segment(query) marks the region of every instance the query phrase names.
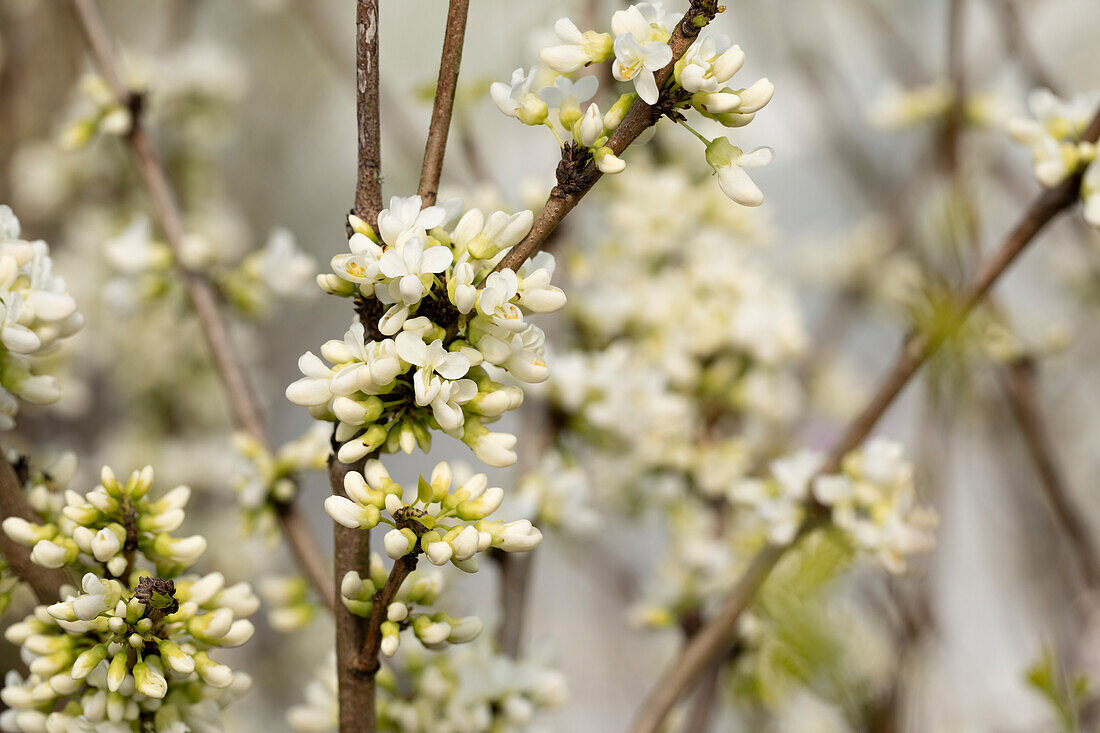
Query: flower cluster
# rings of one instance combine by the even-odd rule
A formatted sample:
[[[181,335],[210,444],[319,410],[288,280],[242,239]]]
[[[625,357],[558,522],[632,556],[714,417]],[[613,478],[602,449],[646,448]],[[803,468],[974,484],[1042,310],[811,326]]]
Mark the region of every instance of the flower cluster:
[[[53,351],[60,341],[74,334],[83,325],[83,317],[76,309],[76,302],[68,291],[64,280],[54,275],[48,245],[40,240],[31,242],[21,239],[21,224],[7,205],[0,205],[0,429],[12,429],[19,406],[18,399],[35,404],[48,404],[59,400],[60,388],[55,377],[37,373],[30,357],[43,355]]]
[[[1035,177],[1045,186],[1052,187],[1084,169],[1081,191],[1085,218],[1093,227],[1100,227],[1100,165],[1097,161],[1097,145],[1081,139],[1100,104],[1100,93],[1081,94],[1068,101],[1060,99],[1047,89],[1042,88],[1032,91],[1027,100],[1033,118],[1013,118],[1008,125],[1008,132],[1018,142],[1027,146],[1032,154]]]
[[[385,554],[394,559],[423,553],[434,566],[450,563],[467,572],[478,570],[477,555],[492,548],[508,552],[526,552],[536,547],[542,538],[541,532],[526,519],[507,522],[485,519],[499,507],[505,495],[502,488],[488,486],[486,474],[475,474],[456,487],[450,466],[445,462],[438,463],[427,480],[420,476],[415,497],[408,504],[404,500],[405,488],[393,482],[380,460],[371,460],[366,463],[363,473],[349,472],[344,481],[345,496],[331,496],[325,500],[325,509],[337,523],[350,528],[370,529],[382,522],[393,527],[384,537]]]
[[[471,641],[481,634],[483,623],[476,617],[453,618],[442,612],[429,613],[425,610],[437,602],[443,590],[443,579],[440,573],[425,573],[414,570],[407,576],[395,595],[384,610],[386,617],[381,623],[381,655],[392,658],[400,647],[402,631],[411,630],[416,639],[426,648],[434,650],[444,649],[448,644],[463,644]],[[345,606],[354,614],[367,618],[373,613],[374,595],[387,584],[387,571],[380,556],[372,555],[367,577],[363,579],[357,571],[349,571],[341,582],[341,596]]]
[[[932,550],[937,519],[933,510],[917,505],[912,466],[905,458],[901,444],[881,439],[875,439],[845,456],[839,473],[819,475],[823,455],[808,450],[773,462],[769,478],[741,480],[730,487],[730,498],[735,502],[751,506],[766,524],[769,541],[783,545],[792,540],[805,518],[810,498],[827,509],[833,524],[848,533],[857,547],[878,559],[889,572],[899,573],[905,571],[905,557]]]
[[[308,287],[315,275],[315,261],[299,249],[292,233],[284,228],[276,228],[271,233],[264,247],[249,252],[236,264],[232,264],[232,248],[223,247],[215,230],[208,236],[194,232],[185,239],[182,256],[187,266],[206,273],[219,287],[226,299],[243,315],[257,317],[273,310],[276,301],[309,298],[315,291]],[[149,303],[179,290],[173,257],[167,245],[155,239],[149,221],[139,215],[123,230],[104,244],[103,252],[115,275],[104,288],[107,298],[115,305],[130,311],[148,307]]]
[[[317,614],[319,605],[314,601],[308,580],[300,575],[286,576],[266,575],[257,582],[257,588],[264,602],[268,622],[277,632],[288,633],[301,630],[309,624]]]
[[[515,515],[527,518],[541,527],[576,535],[589,535],[600,526],[600,514],[593,505],[592,489],[585,471],[566,457],[560,450],[551,449],[544,454],[535,468],[524,476],[518,484],[513,498],[509,499],[509,508]]]
[[[514,733],[543,730],[537,719],[540,712],[560,706],[569,698],[564,675],[537,659],[512,660],[480,642],[445,653],[428,657],[411,653],[404,655],[399,670],[384,668],[378,673],[378,730],[411,733]],[[302,733],[327,733],[337,729],[337,685],[334,660],[330,659],[305,689],[305,702],[288,711],[287,720],[293,729]]]
[[[498,210],[486,216],[476,208],[463,213],[460,200],[421,209],[421,197],[391,198],[390,207],[378,214],[378,231],[352,215],[351,252],[332,258],[333,274],[318,276],[319,285],[332,294],[355,298],[358,316],[342,339],[324,343],[321,353],[331,366],[309,351],[298,362],[304,377],[286,388],[289,401],[308,407],[315,418],[337,422],[338,459],[349,464],[375,451],[429,449],[433,428],[463,440],[485,464],[498,467],[515,463],[515,436],[491,431],[485,426],[522,403],[523,391],[496,380],[506,374],[522,382],[539,383],[550,375],[543,354],[544,334],[526,319],[529,314],[554,312],[565,304],[565,294],[550,283],[555,264],[551,255],[540,253],[516,270],[493,268],[500,254],[520,241],[531,230],[531,211],[510,214]]]
[[[541,49],[540,58],[546,68],[515,69],[509,83],[495,82],[489,91],[499,110],[527,125],[546,125],[564,148],[563,138],[571,138],[572,149],[584,151],[601,173],[620,173],[626,166],[609,142],[636,98],[687,126],[683,112],[692,108],[704,118],[729,128],[744,127],[771,99],[775,88],[765,77],[747,87],[733,88],[729,83],[745,63],[745,53],[725,35],[703,32],[676,62],[665,88],[658,88],[656,74],[672,62],[671,38],[683,14],[666,12],[661,2],[642,2],[613,13],[610,33],[580,30],[569,18],[558,19],[554,29],[561,43]],[[745,171],[769,164],[773,155],[770,148],[760,148],[746,154],[723,136],[712,141],[699,135],[706,145],[706,161],[719,177],[721,188],[728,197],[744,206],[759,206],[764,196]],[[610,61],[612,77],[621,82],[633,82],[634,92],[620,95],[604,114],[595,101],[582,110],[581,105],[595,97],[598,85],[595,75],[573,79],[580,70]]]
[[[246,529],[253,530],[259,522],[272,530],[272,508],[293,501],[297,492],[298,478],[301,473],[323,469],[331,452],[331,430],[327,423],[317,422],[298,438],[286,443],[273,452],[252,436],[245,433],[237,433],[233,438],[238,452],[246,461],[246,468],[238,478],[236,484],[240,503],[245,512]]]
[[[92,73],[82,78],[79,85],[80,109],[73,117],[62,132],[61,143],[64,148],[73,149],[83,146],[100,134],[118,137],[126,136],[131,129],[133,122],[131,111],[119,102],[112,90],[103,78]]]
[[[239,646],[250,639],[254,630],[247,618],[258,609],[258,600],[246,583],[228,586],[221,573],[185,574],[207,545],[203,537],[175,538],[168,534],[181,525],[190,490],[181,486],[155,501],[149,498],[154,474],[150,468],[135,473],[123,484],[105,467],[100,486],[83,496],[70,491],[57,522],[39,526],[11,516],[3,521],[3,530],[16,541],[33,546],[32,560],[42,565],[86,570],[79,588],[65,588],[60,602],[39,608],[30,616],[6,630],[6,639],[21,646],[29,668],[28,678],[10,672],[0,696],[10,709],[3,714],[4,731],[95,730],[125,731],[190,729],[220,730],[216,712],[249,687],[251,680],[210,658],[215,649]]]

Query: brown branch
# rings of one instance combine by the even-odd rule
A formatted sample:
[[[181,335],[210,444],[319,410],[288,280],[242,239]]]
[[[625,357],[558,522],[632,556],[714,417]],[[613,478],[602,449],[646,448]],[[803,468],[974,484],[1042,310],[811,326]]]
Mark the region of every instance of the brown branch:
[[[140,117],[140,99],[131,93],[123,82],[102,17],[94,0],[72,0],[78,22],[95,65],[119,102],[133,111],[132,127],[128,139],[137,166],[168,244],[176,268],[183,280],[210,355],[225,391],[235,424],[264,445],[269,445],[259,405],[230,339],[218,289],[206,276],[185,266],[182,254],[185,233],[181,214],[166,173]],[[277,507],[279,521],[295,560],[311,582],[319,597],[331,606],[333,584],[320,551],[295,506],[285,502]]]
[[[372,680],[380,667],[379,655],[382,641],[381,624],[385,620],[388,607],[392,603],[405,580],[418,564],[418,553],[414,551],[394,561],[384,586],[373,594],[371,612],[365,640],[358,657],[355,669],[356,673],[369,676]]]
[[[436,91],[418,191],[425,207],[435,204],[452,116],[462,54],[470,0],[450,0]]]
[[[381,178],[381,122],[379,106],[379,0],[357,0],[356,15],[357,183],[354,214],[367,221],[374,221],[382,207]],[[375,684],[376,667],[368,672],[360,663],[362,651],[371,633],[372,622],[381,623],[382,611],[375,604],[371,618],[367,619],[352,614],[341,601],[338,582],[334,591],[339,720],[339,733],[365,733],[375,731],[377,722]],[[370,531],[334,526],[334,564],[336,577],[342,580],[349,571],[361,572],[370,567]],[[335,450],[330,459],[330,485],[334,495],[345,496],[344,478],[349,471],[362,471],[366,458],[351,465],[340,463]]]
[[[1095,541],[1089,528],[1074,502],[1061,469],[1038,402],[1036,391],[1034,365],[1029,359],[1021,359],[1007,366],[1003,373],[1003,385],[1011,411],[1017,423],[1056,520],[1063,529],[1086,586],[1091,589],[1100,588],[1100,564]]]
[[[951,86],[952,102],[946,113],[942,134],[942,162],[945,168],[954,175],[959,170],[962,132],[965,125],[965,110],[967,91],[967,81],[965,59],[965,33],[966,0],[951,0],[949,7],[947,41],[947,73]]]
[[[1078,173],[1056,187],[1046,191],[1033,203],[996,252],[958,296],[957,317],[953,328],[937,334],[916,333],[907,338],[878,390],[866,406],[851,422],[829,453],[821,472],[832,473],[838,470],[844,456],[861,444],[916,372],[938,348],[952,331],[957,330],[998,279],[1045,226],[1060,213],[1078,200],[1082,175]],[[692,639],[655,686],[639,712],[631,728],[634,733],[656,733],[667,715],[680,697],[727,647],[734,625],[784,553],[822,522],[820,508],[810,503],[811,512],[795,539],[787,545],[769,545],[759,552],[723,603],[719,611]],[[1100,135],[1100,112],[1091,123],[1083,139],[1095,142]]]
[[[561,222],[603,175],[590,162],[578,182],[568,191],[556,186],[546,204],[535,218],[529,234],[508,252],[495,269],[517,269],[541,247]],[[718,0],[692,0],[691,6],[677,25],[669,42],[672,52],[672,59],[668,65],[655,74],[658,89],[663,89],[671,76],[675,64],[684,54],[702,30],[719,12]],[[622,121],[606,144],[618,156],[646,130],[656,124],[660,117],[655,108],[639,99],[635,100]]]
[[[1060,85],[1056,82],[1040,60],[1028,37],[1020,15],[1020,9],[1014,0],[1000,0],[996,3],[1007,47],[1011,54],[1015,54],[1016,60],[1033,85],[1047,88],[1056,94],[1060,93]]]
[[[356,61],[358,150],[357,183],[354,212],[365,221],[373,222],[382,208],[381,171],[381,136],[380,125],[378,12],[379,0],[358,0],[356,15]]]
[[[535,552],[518,555],[510,553],[500,552],[493,555],[498,563],[500,574],[499,587],[501,622],[497,632],[497,640],[501,651],[513,658],[518,658],[521,652],[530,591],[531,568]]]
[[[336,647],[339,690],[339,729],[341,733],[373,731],[375,724],[375,708],[374,677],[357,672],[359,653],[366,639],[368,620],[350,613],[341,601],[338,581],[334,590]],[[336,578],[340,580],[350,571],[362,572],[370,566],[370,531],[334,525],[334,564]],[[344,476],[351,471],[362,471],[364,460],[352,465],[339,463],[334,454],[330,458],[330,483],[335,495],[346,496],[343,487]]]
[[[34,563],[30,557],[30,549],[9,538],[6,533],[0,530],[0,552],[13,572],[31,589],[40,604],[51,604],[60,600],[60,590],[62,585],[71,582],[63,570],[45,568]],[[35,516],[25,496],[23,485],[12,465],[5,459],[0,456],[0,518],[18,517],[33,523],[39,523],[39,518]]]

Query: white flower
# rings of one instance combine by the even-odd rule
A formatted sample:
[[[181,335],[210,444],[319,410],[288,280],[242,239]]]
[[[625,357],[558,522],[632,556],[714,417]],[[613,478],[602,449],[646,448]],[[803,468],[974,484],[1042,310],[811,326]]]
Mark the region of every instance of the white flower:
[[[514,464],[518,457],[514,450],[517,440],[515,435],[497,432],[488,432],[476,440],[472,446],[474,453],[481,461],[494,468],[506,467]]]
[[[800,501],[806,499],[809,493],[810,483],[820,468],[824,457],[818,452],[814,451],[802,450],[792,456],[773,461],[770,465],[770,469],[773,476],[777,481],[782,494]]]
[[[428,290],[424,282],[431,280],[433,275],[445,271],[453,260],[453,252],[447,247],[438,245],[425,248],[423,239],[414,237],[404,242],[402,246],[385,251],[379,259],[379,268],[384,277],[397,279],[397,291],[401,300],[407,305],[417,304]]]
[[[464,315],[470,312],[476,304],[478,290],[473,284],[476,274],[473,266],[468,260],[465,253],[454,268],[448,281],[449,297],[460,313]]]
[[[422,209],[422,200],[419,195],[408,197],[391,197],[389,207],[378,214],[378,231],[383,241],[390,246],[401,246],[403,235],[424,237],[428,231],[442,224],[446,216],[446,210],[440,206],[431,206]]]
[[[559,76],[552,86],[542,88],[539,92],[539,96],[550,108],[562,110],[567,108],[576,107],[592,98],[598,90],[598,79],[593,76],[586,76],[574,81],[565,76]]]
[[[565,293],[559,288],[550,284],[556,265],[553,255],[544,251],[537,254],[522,265],[517,274],[517,287],[518,295],[517,302],[522,308],[535,313],[549,313],[559,310],[566,302]]]
[[[514,70],[509,84],[494,82],[490,87],[490,94],[495,104],[505,115],[516,118],[528,125],[540,125],[546,120],[549,106],[530,90],[535,82],[536,69],[532,67],[527,73],[521,68]]]
[[[326,404],[332,396],[330,389],[332,371],[325,365],[323,361],[311,352],[307,352],[298,359],[298,368],[305,376],[288,386],[285,393],[288,400],[295,404],[308,407]]]
[[[575,138],[581,145],[591,148],[605,133],[603,118],[597,104],[593,103],[588,107],[575,130]]]
[[[630,33],[640,43],[655,41],[667,43],[676,24],[680,19],[680,15],[666,12],[661,2],[644,3],[633,5],[623,10],[617,11],[613,14],[611,23],[612,33],[616,38]]]
[[[671,48],[663,41],[640,42],[630,33],[616,37],[614,44],[615,60],[613,64],[613,77],[620,81],[633,81],[639,97],[648,104],[656,104],[659,94],[654,74],[668,64],[672,58]]]
[[[286,297],[302,294],[305,285],[312,280],[316,270],[316,261],[298,248],[294,235],[288,229],[280,227],[272,231],[264,248],[259,254],[257,265],[264,282],[275,294]]]
[[[541,542],[542,534],[529,520],[524,519],[507,523],[503,526],[496,544],[503,550],[509,552],[525,552],[533,549]]]
[[[610,35],[593,31],[581,32],[575,24],[567,18],[561,18],[555,23],[554,30],[558,37],[563,43],[540,50],[540,58],[545,65],[562,74],[573,72],[591,64],[604,62],[611,53],[612,40]]]
[[[758,111],[768,104],[774,95],[774,86],[766,77],[760,79],[749,87],[745,89],[738,90],[736,94],[740,100],[740,104],[737,108],[737,112],[741,114],[752,114]]]
[[[706,154],[707,161],[718,175],[720,188],[733,201],[745,206],[758,206],[763,203],[764,195],[752,180],[746,171],[768,165],[774,159],[774,151],[767,147],[758,148],[748,153],[743,153],[741,149],[734,146],[723,136],[711,142],[707,147]]]
[[[0,343],[9,350],[16,353],[27,354],[37,351],[41,348],[42,344],[39,336],[22,324],[20,320],[24,317],[24,302],[21,293],[9,291],[0,295]]]
[[[681,61],[677,63],[676,79],[683,88],[690,92],[716,92],[739,71],[745,61],[745,55],[739,46],[731,45],[729,38],[724,35],[708,35],[692,44]]]
[[[518,297],[519,280],[517,274],[509,268],[489,275],[477,298],[477,310],[494,324],[508,331],[519,332],[527,328],[519,307],[512,301]]]
[[[433,410],[433,414],[443,431],[451,433],[462,427],[464,423],[464,417],[461,407],[478,395],[478,385],[471,379],[460,379],[455,381],[447,380],[440,381],[438,389],[430,404]]]
[[[464,376],[470,369],[469,357],[457,352],[448,352],[443,345],[441,340],[437,339],[429,345],[418,335],[408,332],[402,332],[395,340],[397,352],[404,361],[419,368],[414,376],[414,387],[416,403],[421,406],[429,405],[438,395],[442,385],[441,380],[433,378],[436,373],[445,380],[457,380]]]
[[[470,209],[460,220],[456,226],[452,236],[452,241],[457,252],[468,251],[470,256],[479,259],[490,259],[500,252],[520,242],[529,232],[533,223],[534,215],[530,210],[524,210],[510,215],[502,211],[495,211],[486,218],[479,209]]]
[[[358,231],[349,240],[350,253],[341,254],[332,258],[330,265],[334,273],[343,279],[360,284],[372,284],[380,278],[379,258],[383,255],[383,248]],[[364,294],[369,295],[373,293],[373,289],[369,288]]]

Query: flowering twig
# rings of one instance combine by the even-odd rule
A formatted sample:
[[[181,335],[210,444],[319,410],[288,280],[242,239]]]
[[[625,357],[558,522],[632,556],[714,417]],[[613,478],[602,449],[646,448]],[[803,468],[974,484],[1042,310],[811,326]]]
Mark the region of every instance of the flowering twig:
[[[59,600],[61,586],[69,581],[64,570],[45,568],[31,561],[29,548],[12,540],[5,532],[0,531],[0,552],[10,568],[33,592],[39,603],[50,604]],[[27,502],[22,483],[14,468],[6,459],[0,458],[0,517],[18,517],[31,522],[38,522]]]
[[[560,185],[555,188],[546,204],[535,218],[531,229],[527,236],[510,250],[497,266],[497,270],[510,269],[516,270],[531,256],[536,253],[560,223],[603,175],[590,162],[579,179],[567,191]],[[662,89],[672,74],[676,61],[680,59],[695,40],[701,31],[720,11],[718,0],[692,0],[691,6],[677,25],[669,41],[673,59],[655,75],[657,88]],[[661,100],[654,107],[639,99],[634,101],[621,123],[606,143],[617,157],[646,130],[660,119],[655,112]]]
[[[382,208],[381,173],[381,131],[379,101],[379,77],[378,0],[358,0],[356,10],[356,81],[358,150],[357,179],[354,213],[365,221],[375,221]],[[370,620],[353,614],[342,604],[338,584],[334,592],[339,721],[339,733],[374,731],[376,726],[375,697],[375,670],[367,674],[359,662],[369,631]],[[335,576],[342,579],[347,573],[364,569],[370,566],[370,532],[336,525],[334,532],[334,560]],[[349,471],[361,471],[365,459],[350,465],[340,462],[336,456],[335,451],[330,458],[330,484],[334,495],[345,496],[344,478]],[[372,618],[381,616],[376,605]]]
[[[374,594],[372,601],[372,610],[365,640],[357,661],[355,672],[373,678],[380,666],[379,655],[381,648],[382,637],[381,626],[386,617],[385,611],[395,599],[403,583],[417,565],[418,557],[417,553],[411,553],[394,561],[385,585]]]
[[[141,98],[130,91],[123,82],[102,17],[94,0],[72,0],[80,28],[97,69],[121,104],[132,110],[133,114],[128,142],[162,228],[175,264],[182,278],[212,359],[228,398],[235,424],[266,446],[268,440],[258,403],[231,342],[216,286],[202,274],[187,267],[182,258],[184,231],[181,214],[163,167],[140,117]],[[276,513],[285,538],[299,566],[309,579],[321,599],[331,606],[334,595],[333,584],[322,555],[295,506],[289,502],[276,506]]]
[[[469,0],[450,0],[436,91],[418,191],[425,207],[435,204],[441,173],[445,150],[451,122],[464,41],[469,5]]]
[[[957,297],[957,317],[952,329],[945,329],[935,334],[914,333],[905,340],[891,368],[868,404],[850,423],[827,457],[820,473],[827,474],[837,470],[846,454],[860,445],[917,371],[984,298],[997,280],[1051,220],[1078,200],[1081,181],[1080,171],[1057,186],[1046,191],[1031,205],[994,255],[988,259],[978,273]],[[733,628],[780,558],[804,536],[821,523],[820,513],[810,514],[793,540],[785,545],[770,544],[758,553],[711,620],[694,636],[655,687],[639,712],[631,728],[634,733],[655,733],[679,698],[726,648]],[[1098,112],[1082,139],[1094,142],[1100,137],[1100,116]]]

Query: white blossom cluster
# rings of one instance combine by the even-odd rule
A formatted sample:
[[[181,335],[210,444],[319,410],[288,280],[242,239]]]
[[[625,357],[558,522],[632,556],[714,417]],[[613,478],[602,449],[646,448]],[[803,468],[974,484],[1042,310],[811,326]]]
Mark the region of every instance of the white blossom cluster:
[[[351,217],[350,253],[332,259],[333,274],[318,276],[318,282],[327,292],[356,299],[358,315],[342,340],[327,341],[320,350],[331,366],[309,351],[298,362],[304,377],[287,387],[287,398],[310,409],[315,418],[337,422],[338,459],[349,464],[375,451],[429,450],[433,428],[466,442],[480,460],[494,468],[513,464],[516,436],[491,431],[485,426],[522,403],[522,389],[496,381],[506,375],[528,384],[544,381],[550,373],[543,356],[544,333],[526,319],[529,314],[554,312],[565,304],[565,294],[550,283],[555,264],[551,255],[540,253],[516,270],[494,268],[502,253],[523,239],[532,226],[532,212],[484,214],[476,208],[464,212],[458,199],[422,209],[420,196],[391,199],[390,207],[379,214],[377,231],[356,217]]]
[[[537,718],[540,712],[561,706],[569,697],[563,674],[536,659],[513,660],[495,651],[486,643],[475,643],[446,653],[428,657],[411,653],[403,656],[398,673],[384,667],[378,674],[378,730],[407,733],[534,733],[550,730]],[[337,684],[334,660],[330,659],[317,677],[305,688],[305,703],[291,708],[286,719],[293,729],[302,733],[326,733],[337,730]]]
[[[247,74],[239,60],[219,46],[202,42],[185,44],[167,53],[149,59],[127,54],[123,76],[128,88],[137,91],[143,113],[168,136],[181,138],[180,142],[188,147],[208,149],[221,143],[229,126],[228,110],[243,98],[247,87]],[[102,77],[88,73],[80,81],[69,119],[61,135],[61,145],[70,150],[90,144],[98,135],[122,137],[130,132],[133,122],[132,110],[120,102]]]
[[[599,512],[593,502],[593,492],[587,475],[583,468],[558,449],[550,449],[544,453],[535,469],[527,473],[519,482],[513,495],[509,497],[508,507],[514,516],[521,516],[544,528],[569,534],[590,535],[598,529],[601,521]]]
[[[35,524],[12,516],[4,520],[3,529],[13,540],[32,547],[32,561],[47,567],[85,571],[79,588],[66,587],[59,603],[38,607],[31,616],[7,629],[5,637],[21,647],[30,675],[8,674],[0,697],[9,708],[0,719],[2,730],[30,733],[61,731],[139,732],[146,730],[221,730],[217,712],[251,686],[247,675],[236,673],[209,656],[215,649],[239,646],[252,638],[253,626],[247,619],[260,605],[246,582],[228,586],[222,573],[199,575],[186,572],[207,547],[202,536],[178,538],[169,534],[182,524],[190,490],[180,486],[157,499],[150,497],[154,475],[150,467],[134,472],[124,484],[105,466],[99,486],[84,495],[67,490],[63,510],[48,524]]]
[[[669,42],[684,14],[666,11],[661,2],[642,2],[613,13],[610,32],[582,31],[568,18],[560,18],[553,28],[561,43],[541,49],[540,58],[546,68],[516,69],[508,83],[494,82],[490,88],[492,98],[501,111],[527,125],[547,125],[563,148],[568,138],[575,149],[584,150],[602,174],[620,173],[626,166],[609,143],[636,98],[686,126],[683,110],[693,109],[703,117],[730,128],[744,127],[771,99],[775,88],[765,77],[745,88],[729,86],[745,61],[745,53],[726,36],[704,30],[673,67],[672,77],[662,90],[657,87],[656,74],[673,60]],[[764,196],[746,171],[769,164],[774,156],[771,148],[759,148],[747,153],[724,137],[711,140],[700,136],[706,145],[706,160],[718,177],[721,189],[731,200],[746,206],[759,206]],[[575,78],[578,72],[609,61],[613,78],[621,82],[632,82],[635,92],[620,95],[604,114],[596,102],[587,103],[597,94],[598,78],[590,75]]]
[[[960,120],[966,124],[978,127],[988,127],[1004,119],[1008,102],[997,92],[984,90],[969,92],[962,101],[957,102],[955,89],[947,79],[937,79],[911,88],[892,86],[884,90],[866,111],[866,118],[870,126],[881,131],[897,131],[933,121],[941,121],[953,112],[957,103],[961,105]]]
[[[535,548],[542,539],[541,532],[525,519],[508,522],[486,519],[503,503],[504,491],[498,487],[489,487],[486,474],[475,474],[460,485],[455,485],[449,463],[441,462],[435,466],[428,480],[420,476],[415,496],[407,503],[404,498],[405,488],[393,482],[380,460],[368,460],[362,473],[352,471],[346,474],[344,484],[346,496],[329,496],[325,502],[325,510],[338,523],[348,528],[370,529],[381,522],[392,527],[384,537],[385,554],[394,559],[423,553],[434,566],[450,563],[467,572],[475,572],[478,568],[477,555],[493,548],[508,552],[525,552]]]
[[[20,400],[35,404],[49,404],[60,399],[60,386],[53,376],[37,373],[33,358],[55,351],[59,342],[77,332],[83,324],[83,318],[63,279],[53,274],[48,245],[43,240],[29,241],[22,239],[20,223],[8,206],[0,204],[0,429],[12,429]]]
[[[859,549],[875,557],[889,572],[900,573],[906,569],[905,557],[930,551],[934,545],[934,533],[938,520],[935,511],[917,504],[912,464],[904,458],[902,445],[883,439],[874,439],[844,457],[839,474],[819,474],[824,457],[820,453],[805,451],[772,462],[768,478],[741,480],[730,487],[730,500],[752,507],[766,523],[769,542],[784,544],[793,540],[806,516],[811,499],[827,509],[833,524],[848,534]]]
[[[277,228],[272,231],[264,247],[249,252],[233,264],[234,249],[222,246],[216,222],[213,228],[188,235],[184,242],[183,261],[189,268],[203,272],[216,283],[224,296],[243,316],[258,317],[270,313],[278,302],[311,297],[315,292],[310,286],[315,276],[315,261],[299,249],[293,234],[284,228]],[[123,231],[105,243],[103,254],[116,275],[104,286],[104,295],[113,305],[129,312],[144,309],[169,294],[181,295],[178,274],[168,245],[154,238],[149,220],[138,215]]]
[[[246,530],[252,531],[259,525],[272,533],[275,529],[272,508],[294,501],[297,491],[298,479],[303,472],[324,470],[331,451],[331,429],[327,423],[316,422],[299,437],[282,445],[273,452],[252,436],[244,432],[234,435],[235,448],[247,463],[236,482],[240,504],[245,514]]]
[[[414,570],[405,579],[393,599],[384,610],[387,617],[381,623],[381,655],[393,658],[401,644],[401,632],[409,630],[425,649],[442,650],[448,645],[468,643],[479,636],[483,628],[481,620],[474,616],[454,618],[443,612],[428,613],[428,609],[438,601],[443,590],[443,576],[437,572],[426,573]],[[341,582],[341,595],[344,605],[355,615],[369,617],[373,611],[373,596],[387,584],[387,570],[380,556],[372,555],[367,577],[363,578],[357,571],[349,571]]]
[[[1069,100],[1062,100],[1045,88],[1033,90],[1027,99],[1032,118],[1017,117],[1009,121],[1008,132],[1018,142],[1028,147],[1032,156],[1035,176],[1045,187],[1053,187],[1080,171],[1084,171],[1081,190],[1084,217],[1090,225],[1100,228],[1100,164],[1097,160],[1097,145],[1081,139],[1100,104],[1100,93],[1081,94]]]

